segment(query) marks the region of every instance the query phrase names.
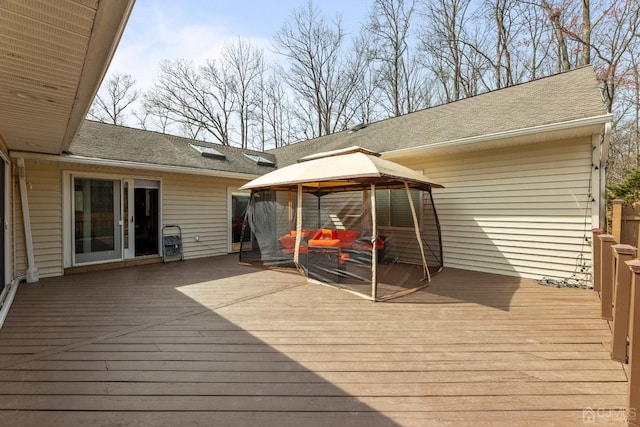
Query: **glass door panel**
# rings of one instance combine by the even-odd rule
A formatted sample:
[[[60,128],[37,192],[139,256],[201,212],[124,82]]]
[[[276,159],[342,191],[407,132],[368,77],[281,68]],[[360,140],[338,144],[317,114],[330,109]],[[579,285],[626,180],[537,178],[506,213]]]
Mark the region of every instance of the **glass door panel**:
[[[123,247],[125,258],[130,258],[129,253],[129,220],[128,222],[129,214],[129,182],[125,181],[123,184],[123,195],[122,199],[123,205]]]
[[[122,255],[121,233],[120,226],[121,222],[120,195],[120,181],[114,180],[83,178],[74,177],[74,254],[76,263],[82,263],[120,259]]]
[[[135,232],[135,256],[158,255],[159,251],[159,188],[149,188],[150,184],[140,184],[136,181],[134,192],[135,218],[134,222]],[[146,188],[139,187],[139,185],[145,185]],[[160,184],[156,181],[156,185]]]
[[[240,244],[242,236],[242,229],[247,209],[249,203],[250,195],[246,193],[237,193],[233,192],[231,199],[231,233],[232,251],[236,252],[240,250]],[[250,230],[248,226],[244,229],[244,236],[250,236]]]

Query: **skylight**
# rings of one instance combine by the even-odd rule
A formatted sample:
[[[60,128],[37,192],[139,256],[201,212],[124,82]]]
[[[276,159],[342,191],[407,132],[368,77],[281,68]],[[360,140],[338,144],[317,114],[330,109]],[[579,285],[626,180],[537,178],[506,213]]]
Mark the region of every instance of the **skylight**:
[[[258,155],[252,154],[243,153],[246,157],[250,159],[260,166],[270,166],[274,168],[275,164],[274,162],[263,157]]]
[[[203,157],[207,157],[212,158],[223,160],[227,157],[226,156],[217,150],[211,147],[200,146],[192,144],[189,144],[189,146],[199,152]]]

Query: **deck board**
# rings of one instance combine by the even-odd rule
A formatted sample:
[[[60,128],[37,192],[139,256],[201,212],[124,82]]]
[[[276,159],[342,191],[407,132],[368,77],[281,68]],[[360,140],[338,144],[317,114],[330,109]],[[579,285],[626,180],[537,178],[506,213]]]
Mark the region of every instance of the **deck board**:
[[[596,294],[589,290],[546,287],[529,280],[449,269],[436,276],[427,289],[387,303],[372,303],[336,289],[307,283],[300,275],[241,267],[232,256],[173,263],[148,265],[41,280],[38,284],[21,284],[0,336],[0,425],[367,425],[580,425],[593,408],[599,425],[623,425],[627,382],[623,365],[609,360],[610,327],[599,316],[600,305]]]

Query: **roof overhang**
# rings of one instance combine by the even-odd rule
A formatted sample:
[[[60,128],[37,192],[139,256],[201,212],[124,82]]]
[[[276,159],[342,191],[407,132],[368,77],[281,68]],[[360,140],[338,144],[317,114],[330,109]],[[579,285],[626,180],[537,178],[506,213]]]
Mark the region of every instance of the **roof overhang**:
[[[39,153],[11,151],[10,155],[12,159],[17,159],[22,158],[31,162],[42,163],[51,163],[68,165],[89,166],[93,168],[109,169],[111,170],[115,169],[131,171],[164,174],[181,174],[249,181],[258,177],[258,175],[216,170],[185,167],[179,166],[163,165],[130,161],[113,160],[70,155],[51,155]]]
[[[605,128],[605,124],[613,121],[612,113],[603,115],[533,127],[446,141],[425,145],[383,152],[382,157],[389,160],[400,161],[406,160],[410,161],[415,160],[417,156],[429,155],[429,156],[452,155],[490,149],[502,148],[546,142],[556,140],[577,138],[602,133]]]
[[[25,0],[7,0],[0,2],[0,48],[4,53],[0,58],[0,144],[4,149],[55,154],[59,154],[68,148],[83,121],[104,77],[126,24],[135,0],[79,2],[72,0],[59,0],[55,2],[36,2]]]

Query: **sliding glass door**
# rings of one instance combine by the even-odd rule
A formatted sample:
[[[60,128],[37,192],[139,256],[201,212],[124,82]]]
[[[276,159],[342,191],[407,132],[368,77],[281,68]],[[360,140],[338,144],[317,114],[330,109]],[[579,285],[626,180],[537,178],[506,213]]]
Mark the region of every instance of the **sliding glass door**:
[[[120,195],[121,181],[116,180],[87,178],[73,177],[74,242],[74,249],[75,263],[83,263],[122,259],[121,224],[121,199]]]

